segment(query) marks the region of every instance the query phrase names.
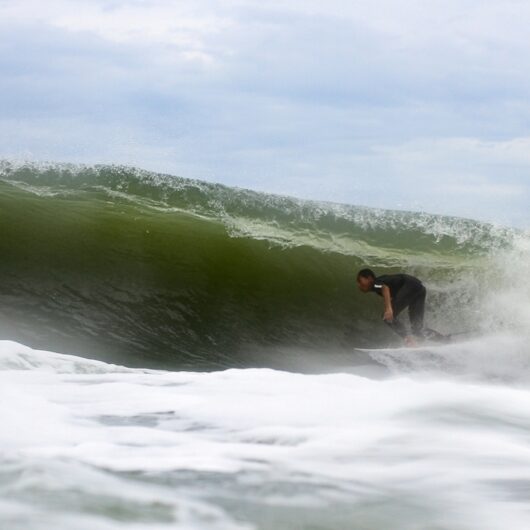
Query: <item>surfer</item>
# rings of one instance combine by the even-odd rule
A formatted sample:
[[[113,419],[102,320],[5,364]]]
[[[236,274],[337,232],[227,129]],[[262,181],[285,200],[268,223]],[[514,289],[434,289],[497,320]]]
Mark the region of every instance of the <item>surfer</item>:
[[[407,274],[384,275],[377,277],[371,269],[361,269],[356,276],[359,289],[364,293],[373,292],[384,298],[384,310],[383,319],[396,333],[402,337],[407,346],[417,346],[416,338],[427,338],[441,341],[446,338],[434,330],[424,329],[424,317],[426,290],[421,281],[415,277]],[[397,319],[398,315],[407,307],[411,326],[411,332],[409,332],[404,324]]]

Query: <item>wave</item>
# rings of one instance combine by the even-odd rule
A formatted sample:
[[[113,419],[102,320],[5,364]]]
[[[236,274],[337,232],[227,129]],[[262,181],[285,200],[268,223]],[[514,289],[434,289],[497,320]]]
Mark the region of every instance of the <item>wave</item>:
[[[518,285],[510,271],[528,275],[529,236],[516,230],[466,219],[300,200],[117,166],[82,166],[1,162],[0,167],[1,284],[0,334],[37,348],[65,351],[131,366],[175,367],[196,369],[270,364],[271,352],[346,351],[355,346],[383,346],[394,340],[380,321],[380,300],[359,294],[354,283],[357,269],[368,265],[383,274],[405,269],[423,279],[429,290],[428,324],[447,332],[471,329],[529,329],[529,287]]]

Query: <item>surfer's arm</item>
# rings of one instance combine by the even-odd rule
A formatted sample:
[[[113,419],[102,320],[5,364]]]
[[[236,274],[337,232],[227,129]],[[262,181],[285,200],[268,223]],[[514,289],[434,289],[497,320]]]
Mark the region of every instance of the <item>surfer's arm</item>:
[[[391,294],[390,289],[387,285],[383,285],[381,290],[384,301],[384,314],[383,319],[386,321],[393,321],[393,311],[391,301]]]

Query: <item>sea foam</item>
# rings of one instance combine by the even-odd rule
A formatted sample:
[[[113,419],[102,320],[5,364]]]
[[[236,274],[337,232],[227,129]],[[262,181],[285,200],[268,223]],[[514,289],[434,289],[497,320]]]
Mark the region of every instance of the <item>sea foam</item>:
[[[527,492],[530,461],[528,430],[530,423],[530,393],[524,388],[438,377],[425,378],[399,374],[378,381],[352,373],[306,375],[267,369],[236,369],[207,373],[123,369],[100,362],[32,350],[11,342],[0,343],[1,479],[4,504],[0,519],[28,529],[48,528],[45,519],[65,529],[75,519],[81,528],[124,528],[133,523],[138,528],[304,528],[312,522],[325,529],[350,527],[399,528],[525,529],[530,522]]]

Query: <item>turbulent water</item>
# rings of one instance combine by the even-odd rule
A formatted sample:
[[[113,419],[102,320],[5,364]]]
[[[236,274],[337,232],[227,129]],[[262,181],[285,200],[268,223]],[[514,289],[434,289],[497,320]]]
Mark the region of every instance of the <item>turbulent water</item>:
[[[125,168],[12,164],[0,164],[0,389],[0,526],[12,529],[82,528],[343,529],[527,529],[530,525],[530,293],[530,237],[523,232],[463,219],[295,200]],[[427,324],[443,332],[473,332],[446,346],[404,350],[381,322],[381,299],[357,292],[354,273],[366,265],[381,273],[405,270],[422,278],[428,290]],[[356,347],[386,348],[376,352],[359,352]]]

